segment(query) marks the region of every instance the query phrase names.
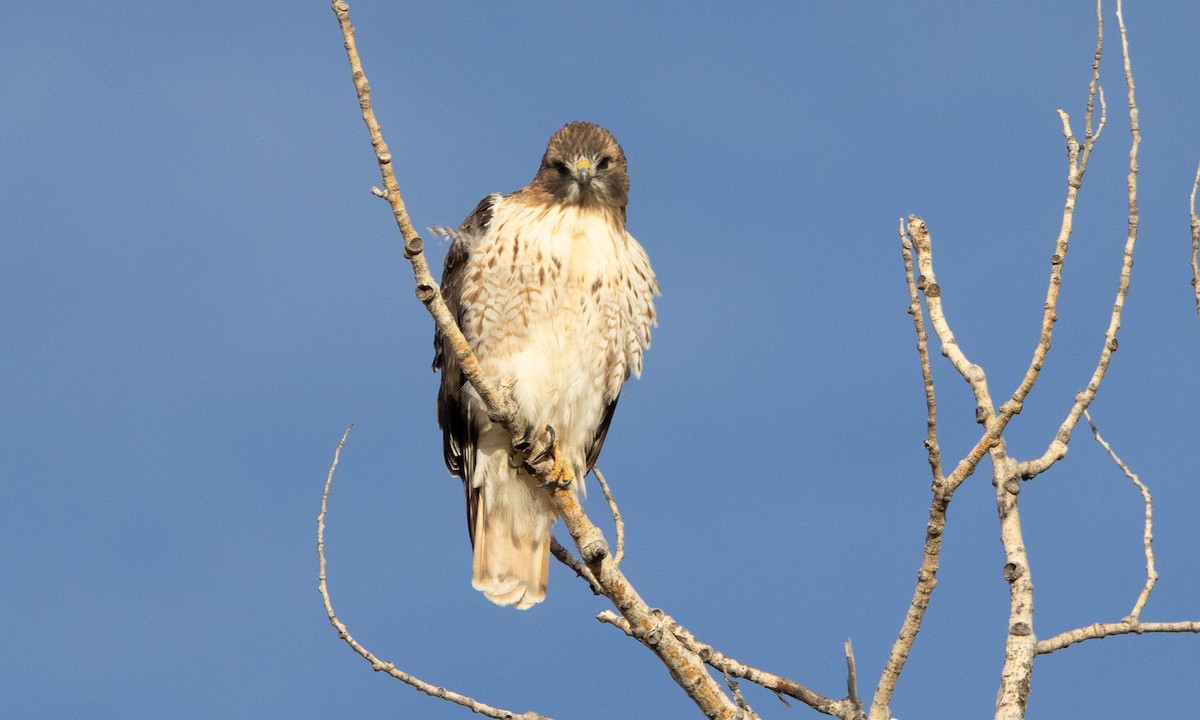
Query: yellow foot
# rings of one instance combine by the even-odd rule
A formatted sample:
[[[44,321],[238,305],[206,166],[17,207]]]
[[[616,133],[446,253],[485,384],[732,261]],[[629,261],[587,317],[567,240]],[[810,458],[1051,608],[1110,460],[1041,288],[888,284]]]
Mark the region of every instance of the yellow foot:
[[[521,457],[526,470],[533,474],[535,467],[540,467],[545,461],[551,461],[551,468],[541,485],[546,486],[553,484],[561,488],[569,486],[575,479],[574,473],[563,457],[556,443],[556,434],[552,425],[546,425],[544,431],[547,439],[543,446],[539,441],[540,450],[534,447],[535,441],[531,429],[527,429],[524,435],[514,442],[513,448]],[[514,464],[510,458],[510,465]]]
[[[574,480],[574,474],[564,461],[556,446],[553,452],[554,467],[547,476],[547,484],[554,484],[561,488],[569,486]]]

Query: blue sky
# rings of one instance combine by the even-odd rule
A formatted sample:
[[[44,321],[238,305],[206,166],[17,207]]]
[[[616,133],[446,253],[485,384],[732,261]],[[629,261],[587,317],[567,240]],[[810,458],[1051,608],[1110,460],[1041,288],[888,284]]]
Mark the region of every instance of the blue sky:
[[[315,520],[325,473],[343,427],[356,422],[334,488],[328,534],[331,590],[338,611],[362,643],[411,672],[498,705],[565,718],[696,716],[650,653],[591,618],[606,606],[560,566],[552,568],[549,600],[528,613],[496,608],[471,589],[460,485],[442,467],[428,316],[416,300],[387,205],[367,192],[379,180],[329,5],[82,3],[15,3],[0,29],[0,309],[0,608],[0,703],[9,717],[467,717],[374,672],[335,638],[316,594]],[[933,230],[939,279],[958,340],[1003,396],[1018,382],[1033,348],[1067,173],[1057,107],[1081,123],[1095,33],[1089,2],[973,4],[933,1],[908,3],[724,3],[350,4],[364,62],[416,226],[457,224],[485,194],[526,184],[552,131],[574,118],[599,122],[617,134],[631,162],[630,230],[647,248],[665,292],[644,376],[627,388],[601,460],[629,524],[626,572],[647,599],[729,654],[839,696],[844,686],[841,643],[853,638],[863,687],[873,687],[912,592],[929,500],[923,399],[896,232],[899,217],[920,213]],[[1189,280],[1187,197],[1200,155],[1197,28],[1200,5],[1132,2],[1126,12],[1141,109],[1141,240],[1116,360],[1092,410],[1105,435],[1155,492],[1159,582],[1143,620],[1200,618],[1198,426],[1200,331]],[[1143,581],[1140,499],[1084,431],[1064,462],[1021,493],[1041,636],[1127,614]],[[938,589],[892,707],[898,717],[988,717],[994,703],[1008,600],[987,463],[952,504]],[[1113,8],[1103,73],[1111,117],[1084,182],[1050,361],[1008,439],[1018,459],[1041,453],[1094,364],[1115,290],[1124,226],[1128,134]],[[1200,640],[1193,635],[1108,638],[1038,659],[1029,718],[1187,716],[1200,701]],[[944,454],[955,459],[977,438],[970,392],[944,362],[937,363]],[[817,716],[751,689],[747,698],[766,717]],[[599,492],[587,506],[604,519]]]

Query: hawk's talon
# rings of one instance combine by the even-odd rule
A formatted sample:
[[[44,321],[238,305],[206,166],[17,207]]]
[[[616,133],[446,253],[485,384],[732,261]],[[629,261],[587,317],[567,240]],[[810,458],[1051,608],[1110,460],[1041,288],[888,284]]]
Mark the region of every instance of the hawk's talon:
[[[531,449],[532,445],[532,425],[527,425],[521,437],[515,440],[512,445],[513,449],[521,453],[525,453]]]
[[[538,484],[543,487],[552,486],[561,489],[568,487],[574,481],[575,477],[573,472],[563,459],[555,447],[552,444],[553,464],[552,469],[546,475],[544,480]]]
[[[552,425],[547,424],[545,427],[545,433],[549,436],[549,440],[544,448],[536,455],[528,461],[529,464],[534,465],[538,464],[550,457],[554,453],[555,449],[556,433]]]

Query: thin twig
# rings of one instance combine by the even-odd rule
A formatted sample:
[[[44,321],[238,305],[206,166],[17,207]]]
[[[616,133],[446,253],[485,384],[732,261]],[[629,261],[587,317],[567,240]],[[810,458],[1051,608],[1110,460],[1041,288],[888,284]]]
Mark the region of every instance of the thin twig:
[[[625,526],[614,496],[600,468],[597,466],[593,468],[593,472],[601,488],[611,512],[614,521],[616,537],[616,549],[614,555],[614,560],[619,567],[624,558],[625,538]]]
[[[1196,298],[1197,313],[1200,317],[1200,218],[1196,213],[1196,200],[1197,190],[1200,186],[1200,165],[1198,165],[1196,177],[1190,196],[1189,208],[1190,212],[1190,226],[1192,242],[1192,249],[1191,262],[1193,274],[1192,283]]]
[[[725,674],[723,678],[730,690],[731,694],[739,708],[744,710],[744,720],[761,720],[761,716],[753,710],[746,700],[738,682]]]
[[[586,581],[595,595],[604,595],[603,590],[589,568],[568,549],[559,543],[557,539],[551,536],[551,553],[557,560],[574,571],[576,575]]]
[[[385,673],[407,684],[424,693],[468,708],[475,713],[500,720],[551,720],[535,712],[517,713],[488,705],[468,696],[429,683],[399,669],[391,662],[381,660],[353,638],[343,622],[339,619],[333,608],[327,584],[327,564],[324,539],[329,496],[332,481],[340,459],[340,454],[352,426],[346,430],[338,444],[324,487],[320,512],[317,519],[317,546],[319,558],[319,588],[330,623],[337,631],[339,637],[353,650],[371,664],[372,669]]]
[[[904,220],[901,218],[899,228],[903,261],[910,302],[907,312],[912,316],[917,337],[917,348],[927,407],[927,435],[923,445],[926,449],[935,487],[944,482],[942,471],[940,446],[937,429],[937,406],[935,389],[928,349],[928,339],[913,260],[913,242],[906,232]]]
[[[1152,547],[1153,537],[1153,505],[1149,488],[1132,472],[1100,434],[1088,411],[1085,410],[1084,415],[1096,440],[1128,479],[1135,485],[1143,498],[1144,510],[1143,544],[1146,563],[1146,581],[1126,621],[1137,623],[1141,613],[1159,577],[1155,567],[1155,561]]]
[[[699,657],[681,644],[672,634],[664,632],[648,604],[640,597],[614,560],[602,533],[585,514],[573,489],[549,483],[550,499],[580,552],[580,557],[592,572],[599,586],[631,625],[634,637],[657,655],[670,672],[671,677],[708,718],[730,720],[738,715],[739,708],[707,671]],[[530,425],[508,393],[484,376],[470,347],[448,309],[423,253],[423,243],[416,233],[401,198],[393,166],[393,158],[385,143],[370,100],[370,88],[359,58],[346,1],[334,0],[332,7],[339,21],[363,119],[369,131],[384,185],[384,192],[404,241],[405,256],[412,264],[417,295],[432,315],[443,338],[454,354],[464,375],[474,388],[487,409],[489,418],[504,428],[515,438],[522,436]],[[554,466],[554,453],[546,453],[545,461],[528,466],[533,476],[545,482]]]
[[[856,672],[856,664],[851,640],[848,638],[844,645],[844,651],[847,668],[847,698],[852,706],[856,707],[860,715],[862,704],[858,692]]]
[[[738,678],[744,678],[780,695],[785,695],[801,701],[818,712],[847,720],[856,720],[861,717],[848,698],[837,700],[820,695],[799,683],[748,665],[725,655],[711,646],[701,642],[689,631],[681,626],[668,616],[660,613],[666,625],[675,636],[703,659],[705,663],[724,674]],[[606,610],[597,615],[596,619],[602,623],[609,624],[631,636],[630,626],[626,620],[611,611]]]

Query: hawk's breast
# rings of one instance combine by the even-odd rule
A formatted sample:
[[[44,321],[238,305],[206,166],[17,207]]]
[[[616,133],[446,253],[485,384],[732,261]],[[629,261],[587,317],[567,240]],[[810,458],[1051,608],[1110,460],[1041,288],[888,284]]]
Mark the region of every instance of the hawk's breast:
[[[614,401],[630,371],[640,372],[642,348],[649,342],[649,328],[654,319],[652,296],[656,286],[644,252],[612,211],[568,205],[525,204],[510,197],[497,202],[490,226],[473,250],[463,286],[463,329],[485,373],[498,380],[514,380],[514,397],[533,422],[554,424],[560,441],[575,448],[587,448],[609,402]]]

